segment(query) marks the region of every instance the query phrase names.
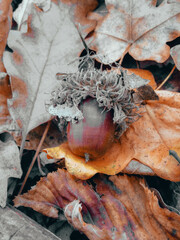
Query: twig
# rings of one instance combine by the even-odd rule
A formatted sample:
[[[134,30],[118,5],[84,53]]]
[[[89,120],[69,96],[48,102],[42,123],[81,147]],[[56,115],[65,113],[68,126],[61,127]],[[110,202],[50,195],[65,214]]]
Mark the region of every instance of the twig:
[[[161,84],[155,89],[158,90],[169,80],[169,79],[173,73],[176,67],[175,64],[171,71]]]
[[[38,146],[36,152],[32,161],[27,172],[23,182],[19,191],[18,195],[20,195],[21,194],[24,187],[31,171],[37,157],[40,151],[42,145],[49,129],[51,122],[50,120],[46,126],[45,130]]]
[[[45,171],[44,173],[41,167],[41,161],[39,155],[38,155],[37,159],[38,167],[39,171],[42,176],[45,176],[46,175]]]

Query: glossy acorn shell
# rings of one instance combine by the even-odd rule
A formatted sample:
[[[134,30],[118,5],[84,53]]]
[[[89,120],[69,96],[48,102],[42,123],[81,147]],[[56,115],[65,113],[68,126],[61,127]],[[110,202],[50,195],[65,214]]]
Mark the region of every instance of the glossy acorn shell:
[[[104,108],[98,106],[96,99],[89,97],[87,99],[83,100],[79,107],[83,114],[84,119],[76,123],[69,122],[67,129],[67,137],[70,150],[76,155],[84,157],[88,155],[89,159],[94,159],[103,155],[111,146],[114,140],[115,125],[113,123],[113,111],[104,111]]]

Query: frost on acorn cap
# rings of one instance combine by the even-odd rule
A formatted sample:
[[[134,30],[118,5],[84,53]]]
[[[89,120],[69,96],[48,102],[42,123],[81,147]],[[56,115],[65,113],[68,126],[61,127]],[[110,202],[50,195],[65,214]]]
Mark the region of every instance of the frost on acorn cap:
[[[82,100],[87,98],[89,96],[96,99],[98,103],[99,107],[104,107],[104,110],[107,111],[113,109],[114,112],[113,121],[119,128],[121,132],[125,131],[129,124],[137,120],[139,117],[138,110],[139,112],[139,104],[134,102],[132,95],[132,89],[138,88],[145,85],[149,82],[134,74],[128,75],[126,70],[121,70],[121,74],[119,74],[115,71],[104,71],[93,68],[89,68],[91,69],[85,71],[82,69],[76,73],[68,74],[61,75],[59,82],[59,87],[53,91],[52,96],[51,103],[48,109],[49,113],[53,115],[58,116],[62,120],[75,122],[83,119],[83,114],[78,108],[78,106]]]

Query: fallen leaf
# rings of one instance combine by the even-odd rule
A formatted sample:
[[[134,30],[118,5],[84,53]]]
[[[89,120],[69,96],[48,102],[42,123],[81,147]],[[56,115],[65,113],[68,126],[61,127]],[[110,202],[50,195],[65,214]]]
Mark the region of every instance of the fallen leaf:
[[[34,129],[29,132],[26,139],[24,148],[30,150],[36,150],[39,144],[47,124],[43,124]],[[57,126],[55,124],[51,123],[51,124],[45,139],[42,145],[41,150],[44,148],[50,147],[54,147],[61,143],[63,139],[62,135],[59,130]],[[20,146],[22,141],[22,137],[21,134],[17,135],[12,133],[12,134],[17,145]]]
[[[9,113],[7,103],[7,99],[10,98],[11,98],[11,88],[10,86],[8,77],[4,77],[3,79],[0,79],[0,132],[3,132],[9,129],[12,121],[12,119]]]
[[[172,47],[170,51],[172,57],[178,70],[180,70],[180,45],[175,45],[177,46]]]
[[[149,168],[157,175],[162,178],[173,181],[180,181],[180,164],[178,158],[180,155],[180,130],[179,126],[180,118],[180,93],[176,93],[167,91],[155,91],[159,97],[159,101],[148,101],[143,110],[142,117],[137,122],[133,123],[125,133],[121,136],[119,141],[115,142],[112,146],[102,157],[86,162],[84,158],[75,155],[69,150],[68,143],[64,143],[57,147],[53,148],[48,148],[44,150],[50,158],[59,159],[65,158],[65,164],[69,173],[80,179],[86,179],[90,178],[97,173],[102,173],[110,175],[114,175],[122,171],[130,174],[138,172],[139,173],[138,169],[126,170],[131,160],[136,160]],[[147,173],[142,171],[140,174],[149,174],[149,170]],[[172,150],[174,154],[170,154]]]
[[[4,50],[5,50],[8,34],[11,27],[12,19],[12,12],[11,1],[2,0],[0,3],[0,132],[3,132],[11,128],[10,123],[11,125],[12,120],[8,110],[7,101],[8,98],[11,98],[11,90],[8,77],[2,60]]]
[[[92,189],[90,190],[87,186],[87,182],[77,181],[69,174],[64,170],[58,169],[58,171],[48,174],[47,178],[43,178],[38,182],[36,186],[27,193],[23,194],[23,196],[20,195],[16,197],[14,201],[16,206],[19,206],[23,204],[26,206],[32,207],[34,210],[39,211],[45,215],[53,217],[58,218],[58,207],[62,209],[69,203],[76,199],[81,199],[81,201],[90,205],[87,209],[92,209],[93,205],[91,205],[91,200],[96,199],[96,202],[98,202],[99,197],[94,193]],[[102,218],[99,220],[102,221]],[[40,211],[40,207],[42,207]],[[33,202],[33,207],[32,205]]]
[[[85,234],[90,239],[140,239],[180,239],[180,215],[165,208],[160,207],[157,198],[151,190],[146,186],[145,182],[142,178],[129,176],[125,175],[113,176],[109,178],[104,176],[97,176],[95,179],[96,187],[96,191],[85,181],[75,179],[64,170],[58,169],[58,171],[48,174],[47,178],[42,178],[33,189],[22,195],[17,196],[14,201],[16,207],[21,206],[30,207],[41,213],[51,217],[58,218],[58,209],[64,209],[64,213],[68,221],[77,229]]]
[[[144,79],[149,80],[148,85],[150,85],[154,90],[157,86],[157,85],[155,81],[155,79],[153,75],[150,71],[142,69],[127,69],[126,67],[127,73],[128,74],[134,73],[134,74],[139,76]]]
[[[6,43],[9,31],[11,27],[12,19],[12,13],[11,0],[1,0],[0,5],[0,73],[3,72],[5,72],[5,69],[2,60],[3,53],[5,49],[6,45]]]
[[[162,1],[160,5],[156,7],[156,1],[147,1],[143,0],[139,1],[122,1],[124,0],[119,1],[105,0],[106,6],[108,10],[108,14],[105,15],[103,19],[98,22],[90,48],[96,51],[97,55],[101,62],[106,63],[111,63],[123,57],[127,52],[135,59],[140,61],[149,60],[154,60],[157,62],[163,62],[167,60],[170,55],[170,47],[165,43],[175,39],[180,35],[179,28],[179,0]]]
[[[18,27],[21,31],[22,32],[27,32],[27,25],[28,15],[30,14],[31,8],[30,6],[32,3],[43,10],[45,12],[49,10],[50,8],[51,0],[24,0],[19,5],[15,12],[13,13],[13,17],[16,22],[17,22],[18,26]]]
[[[20,164],[19,151],[18,147],[17,146],[14,141],[10,140],[6,142],[4,142],[0,141],[0,187],[0,205],[1,207],[5,207],[6,205],[7,194],[8,178],[12,177],[16,178],[20,178],[22,173]]]
[[[9,100],[9,110],[13,119],[15,119],[23,133],[23,144],[29,131],[41,124],[49,120],[51,116],[47,111],[45,105],[49,100],[50,95],[57,83],[55,76],[57,72],[69,73],[77,71],[78,67],[78,61],[74,61],[83,49],[83,46],[78,32],[74,24],[71,19],[73,12],[69,12],[73,3],[67,5],[60,1],[57,2],[51,1],[51,8],[46,12],[40,11],[35,5],[31,4],[29,8],[30,15],[28,16],[27,25],[28,30],[26,34],[19,31],[10,31],[8,39],[8,45],[13,51],[13,53],[4,53],[4,63],[8,73],[11,77],[11,81],[13,94],[13,98]]]
[[[71,8],[74,8],[74,12],[73,17],[72,15],[74,21],[77,25],[78,29],[79,27],[81,32],[84,38],[90,33],[94,30],[97,24],[97,20],[94,16],[94,18],[90,18],[91,15],[93,10],[95,10],[98,5],[98,1],[96,0],[62,0],[62,2],[73,7]]]

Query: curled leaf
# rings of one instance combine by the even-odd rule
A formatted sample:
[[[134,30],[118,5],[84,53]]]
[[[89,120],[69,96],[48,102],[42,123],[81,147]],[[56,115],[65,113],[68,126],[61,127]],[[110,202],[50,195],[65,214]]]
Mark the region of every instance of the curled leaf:
[[[58,147],[52,148],[48,148],[44,150],[51,157],[57,159],[65,158],[65,164],[68,171],[73,175],[81,179],[87,179],[98,173],[102,173],[110,175],[113,175],[123,171],[127,173],[139,173],[138,169],[127,168],[131,161],[136,160],[149,168],[157,175],[162,178],[173,181],[180,181],[180,164],[174,156],[169,154],[171,150],[175,151],[179,157],[180,155],[180,131],[179,127],[180,117],[180,94],[166,91],[155,91],[160,99],[156,101],[148,101],[143,110],[142,117],[137,122],[133,123],[125,133],[120,137],[119,141],[115,142],[112,146],[103,156],[90,161],[86,163],[84,158],[74,155],[69,148],[68,143],[64,143]],[[149,170],[147,173],[142,171],[141,174],[149,174]]]

